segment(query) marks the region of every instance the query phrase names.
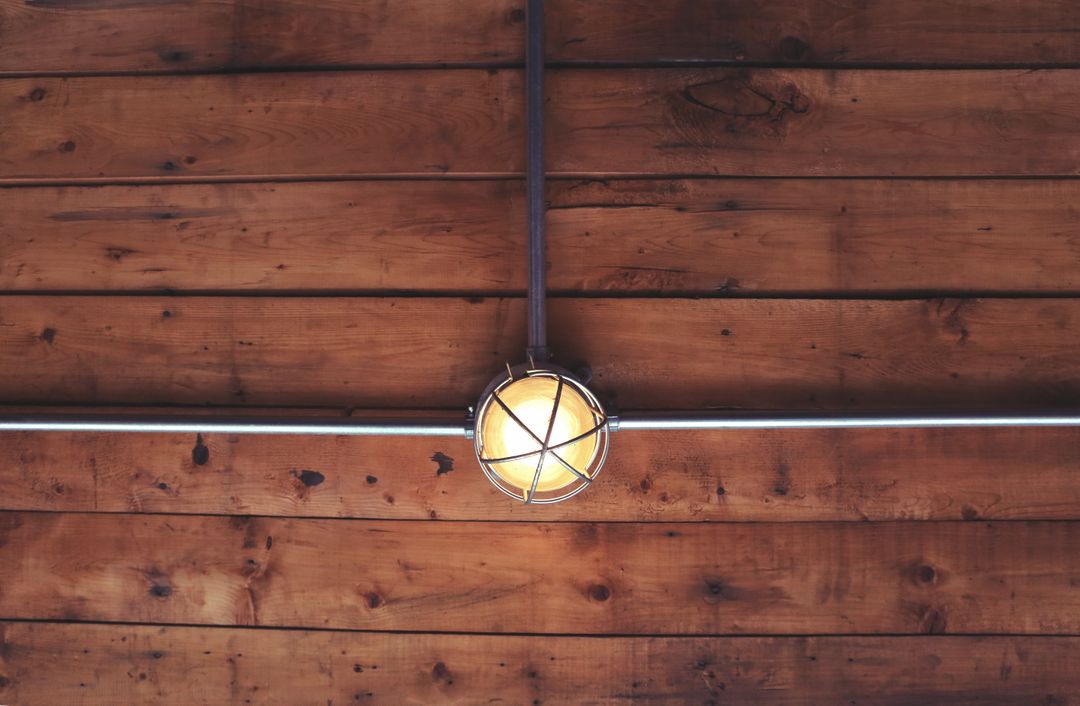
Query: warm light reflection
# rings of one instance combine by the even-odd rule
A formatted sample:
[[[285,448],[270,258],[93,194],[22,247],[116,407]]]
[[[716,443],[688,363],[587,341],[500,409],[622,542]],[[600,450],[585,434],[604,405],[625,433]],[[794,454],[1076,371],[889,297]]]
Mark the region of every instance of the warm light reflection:
[[[601,435],[592,433],[598,422],[598,415],[573,384],[564,384],[555,410],[555,401],[559,383],[558,378],[544,375],[524,378],[511,382],[497,391],[498,397],[515,416],[517,421],[493,400],[486,405],[478,422],[478,439],[482,439],[481,458],[494,459],[532,454],[519,459],[490,463],[491,470],[510,485],[520,490],[523,498],[529,494],[540,459],[541,441],[547,437],[549,422],[551,429],[548,447],[553,447],[580,436],[580,440],[545,452],[536,491],[540,493],[558,490],[582,481],[552,454],[557,454],[567,464],[587,475],[596,471],[592,467],[602,441]]]

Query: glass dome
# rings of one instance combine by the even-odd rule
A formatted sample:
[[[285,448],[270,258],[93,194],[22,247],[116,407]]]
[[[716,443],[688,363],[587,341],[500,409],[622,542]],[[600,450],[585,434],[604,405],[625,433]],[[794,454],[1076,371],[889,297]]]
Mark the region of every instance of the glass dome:
[[[609,441],[607,418],[596,397],[578,381],[564,371],[551,368],[517,369],[492,383],[477,407],[474,439],[477,456],[486,475],[496,486],[509,495],[529,503],[552,503],[568,498],[585,488],[597,475],[606,457]]]

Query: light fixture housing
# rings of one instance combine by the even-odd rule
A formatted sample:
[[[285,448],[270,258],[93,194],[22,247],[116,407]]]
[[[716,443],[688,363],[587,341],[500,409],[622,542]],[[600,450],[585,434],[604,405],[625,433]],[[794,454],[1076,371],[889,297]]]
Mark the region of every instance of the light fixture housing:
[[[492,381],[479,400],[475,412],[474,445],[478,460],[487,478],[504,493],[526,503],[549,504],[568,499],[585,489],[598,475],[606,459],[610,441],[609,419],[597,397],[569,371],[549,364],[512,367]]]

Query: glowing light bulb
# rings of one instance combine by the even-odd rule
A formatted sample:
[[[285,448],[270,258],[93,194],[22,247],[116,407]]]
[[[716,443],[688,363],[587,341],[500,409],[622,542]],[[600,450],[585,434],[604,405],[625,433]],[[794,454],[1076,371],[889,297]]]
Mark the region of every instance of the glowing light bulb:
[[[477,454],[490,478],[506,492],[512,492],[515,496],[540,502],[561,490],[588,483],[597,472],[607,448],[606,419],[594,397],[579,383],[557,373],[531,370],[527,376],[505,382],[495,388],[489,397],[481,402],[476,423]]]

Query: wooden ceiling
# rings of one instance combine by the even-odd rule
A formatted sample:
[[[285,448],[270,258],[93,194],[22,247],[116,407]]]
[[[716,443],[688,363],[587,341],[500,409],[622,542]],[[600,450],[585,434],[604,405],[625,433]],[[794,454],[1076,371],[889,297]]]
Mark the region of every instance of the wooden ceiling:
[[[549,509],[512,504],[486,482],[465,439],[264,438],[221,435],[0,434],[0,704],[686,703],[742,704],[1077,703],[1080,690],[1080,429],[618,433],[608,467],[588,492]],[[1070,0],[700,0],[547,0],[550,337],[560,363],[591,366],[599,395],[619,409],[1026,409],[1080,406],[1080,6]],[[63,407],[330,415],[370,409],[459,413],[524,345],[523,3],[510,0],[0,0],[0,398],[7,410]]]

